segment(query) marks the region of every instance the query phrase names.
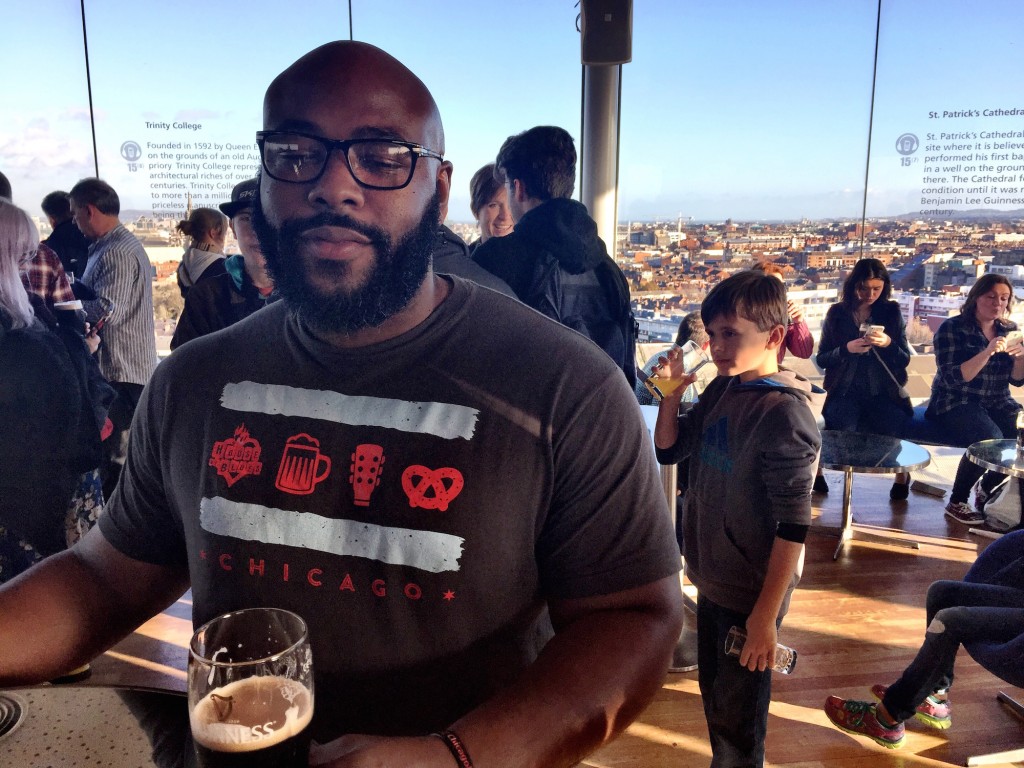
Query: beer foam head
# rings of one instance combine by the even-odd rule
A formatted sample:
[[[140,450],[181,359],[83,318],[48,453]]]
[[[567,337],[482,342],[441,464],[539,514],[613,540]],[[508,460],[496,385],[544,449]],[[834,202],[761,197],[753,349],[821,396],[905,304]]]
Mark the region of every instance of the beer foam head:
[[[269,748],[301,733],[310,723],[313,711],[313,697],[311,691],[300,682],[276,676],[246,678],[213,690],[202,699],[189,714],[193,738],[200,744],[212,750],[223,752],[245,752]]]

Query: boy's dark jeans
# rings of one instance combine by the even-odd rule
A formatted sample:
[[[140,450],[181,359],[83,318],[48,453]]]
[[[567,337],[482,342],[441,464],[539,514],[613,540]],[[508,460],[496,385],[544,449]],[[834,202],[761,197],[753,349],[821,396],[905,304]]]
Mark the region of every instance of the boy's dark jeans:
[[[771,670],[751,672],[740,665],[737,657],[727,656],[724,651],[726,635],[732,626],[745,627],[747,615],[727,610],[699,594],[697,603],[698,677],[713,755],[711,768],[761,768],[763,764],[768,711],[771,695]]]
[[[885,708],[893,718],[902,721],[913,716],[916,708],[927,696],[952,684],[955,657],[961,644],[973,640],[1008,641],[1024,633],[1024,590],[1005,586],[942,580],[933,583],[929,588],[926,603],[927,629],[924,642],[914,659],[897,682],[889,686],[883,701]]]

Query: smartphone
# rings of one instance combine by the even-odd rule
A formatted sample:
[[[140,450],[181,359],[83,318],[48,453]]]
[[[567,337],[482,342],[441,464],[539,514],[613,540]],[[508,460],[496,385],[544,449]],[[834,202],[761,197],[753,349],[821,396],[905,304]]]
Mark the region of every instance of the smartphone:
[[[860,330],[863,336],[870,335],[874,333],[884,332],[885,328],[883,325],[873,325],[865,323],[860,326]]]
[[[1006,337],[1006,346],[1007,348],[1024,343],[1024,332],[1017,330],[1009,332]]]

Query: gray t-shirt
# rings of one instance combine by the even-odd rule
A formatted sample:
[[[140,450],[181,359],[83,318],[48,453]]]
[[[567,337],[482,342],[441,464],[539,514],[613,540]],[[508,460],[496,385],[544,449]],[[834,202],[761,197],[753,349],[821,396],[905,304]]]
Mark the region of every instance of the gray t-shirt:
[[[316,735],[323,740],[344,732],[422,733],[445,726],[513,680],[545,642],[545,598],[577,598],[614,592],[659,580],[679,570],[679,559],[651,445],[635,399],[619,370],[596,345],[504,296],[453,277],[451,294],[426,322],[397,339],[343,352],[314,339],[281,302],[223,331],[192,341],[160,365],[138,408],[125,471],[100,526],[118,550],[146,562],[188,565],[192,583],[196,624],[223,612],[256,604],[295,610],[309,622],[316,673]]]

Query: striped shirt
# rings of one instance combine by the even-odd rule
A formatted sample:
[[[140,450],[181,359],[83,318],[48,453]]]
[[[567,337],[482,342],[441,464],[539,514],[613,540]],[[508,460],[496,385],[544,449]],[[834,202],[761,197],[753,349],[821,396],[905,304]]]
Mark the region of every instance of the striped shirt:
[[[965,381],[961,369],[961,365],[987,348],[989,341],[975,321],[960,314],[944,321],[934,336],[936,370],[929,407],[929,414],[939,415],[965,404],[976,403],[989,410],[1013,413],[1021,408],[1010,395],[1009,385],[1022,386],[1024,381],[1011,378],[1014,358],[1005,353],[994,354],[971,381]],[[997,322],[996,333],[1004,336],[1016,327],[1012,322]]]
[[[98,349],[98,359],[101,372],[109,381],[145,385],[157,365],[152,287],[153,269],[142,244],[121,224],[95,241],[89,248],[89,259],[81,282],[97,294],[97,300],[82,301],[88,318],[92,324],[109,311],[109,317],[99,334],[103,342]]]

